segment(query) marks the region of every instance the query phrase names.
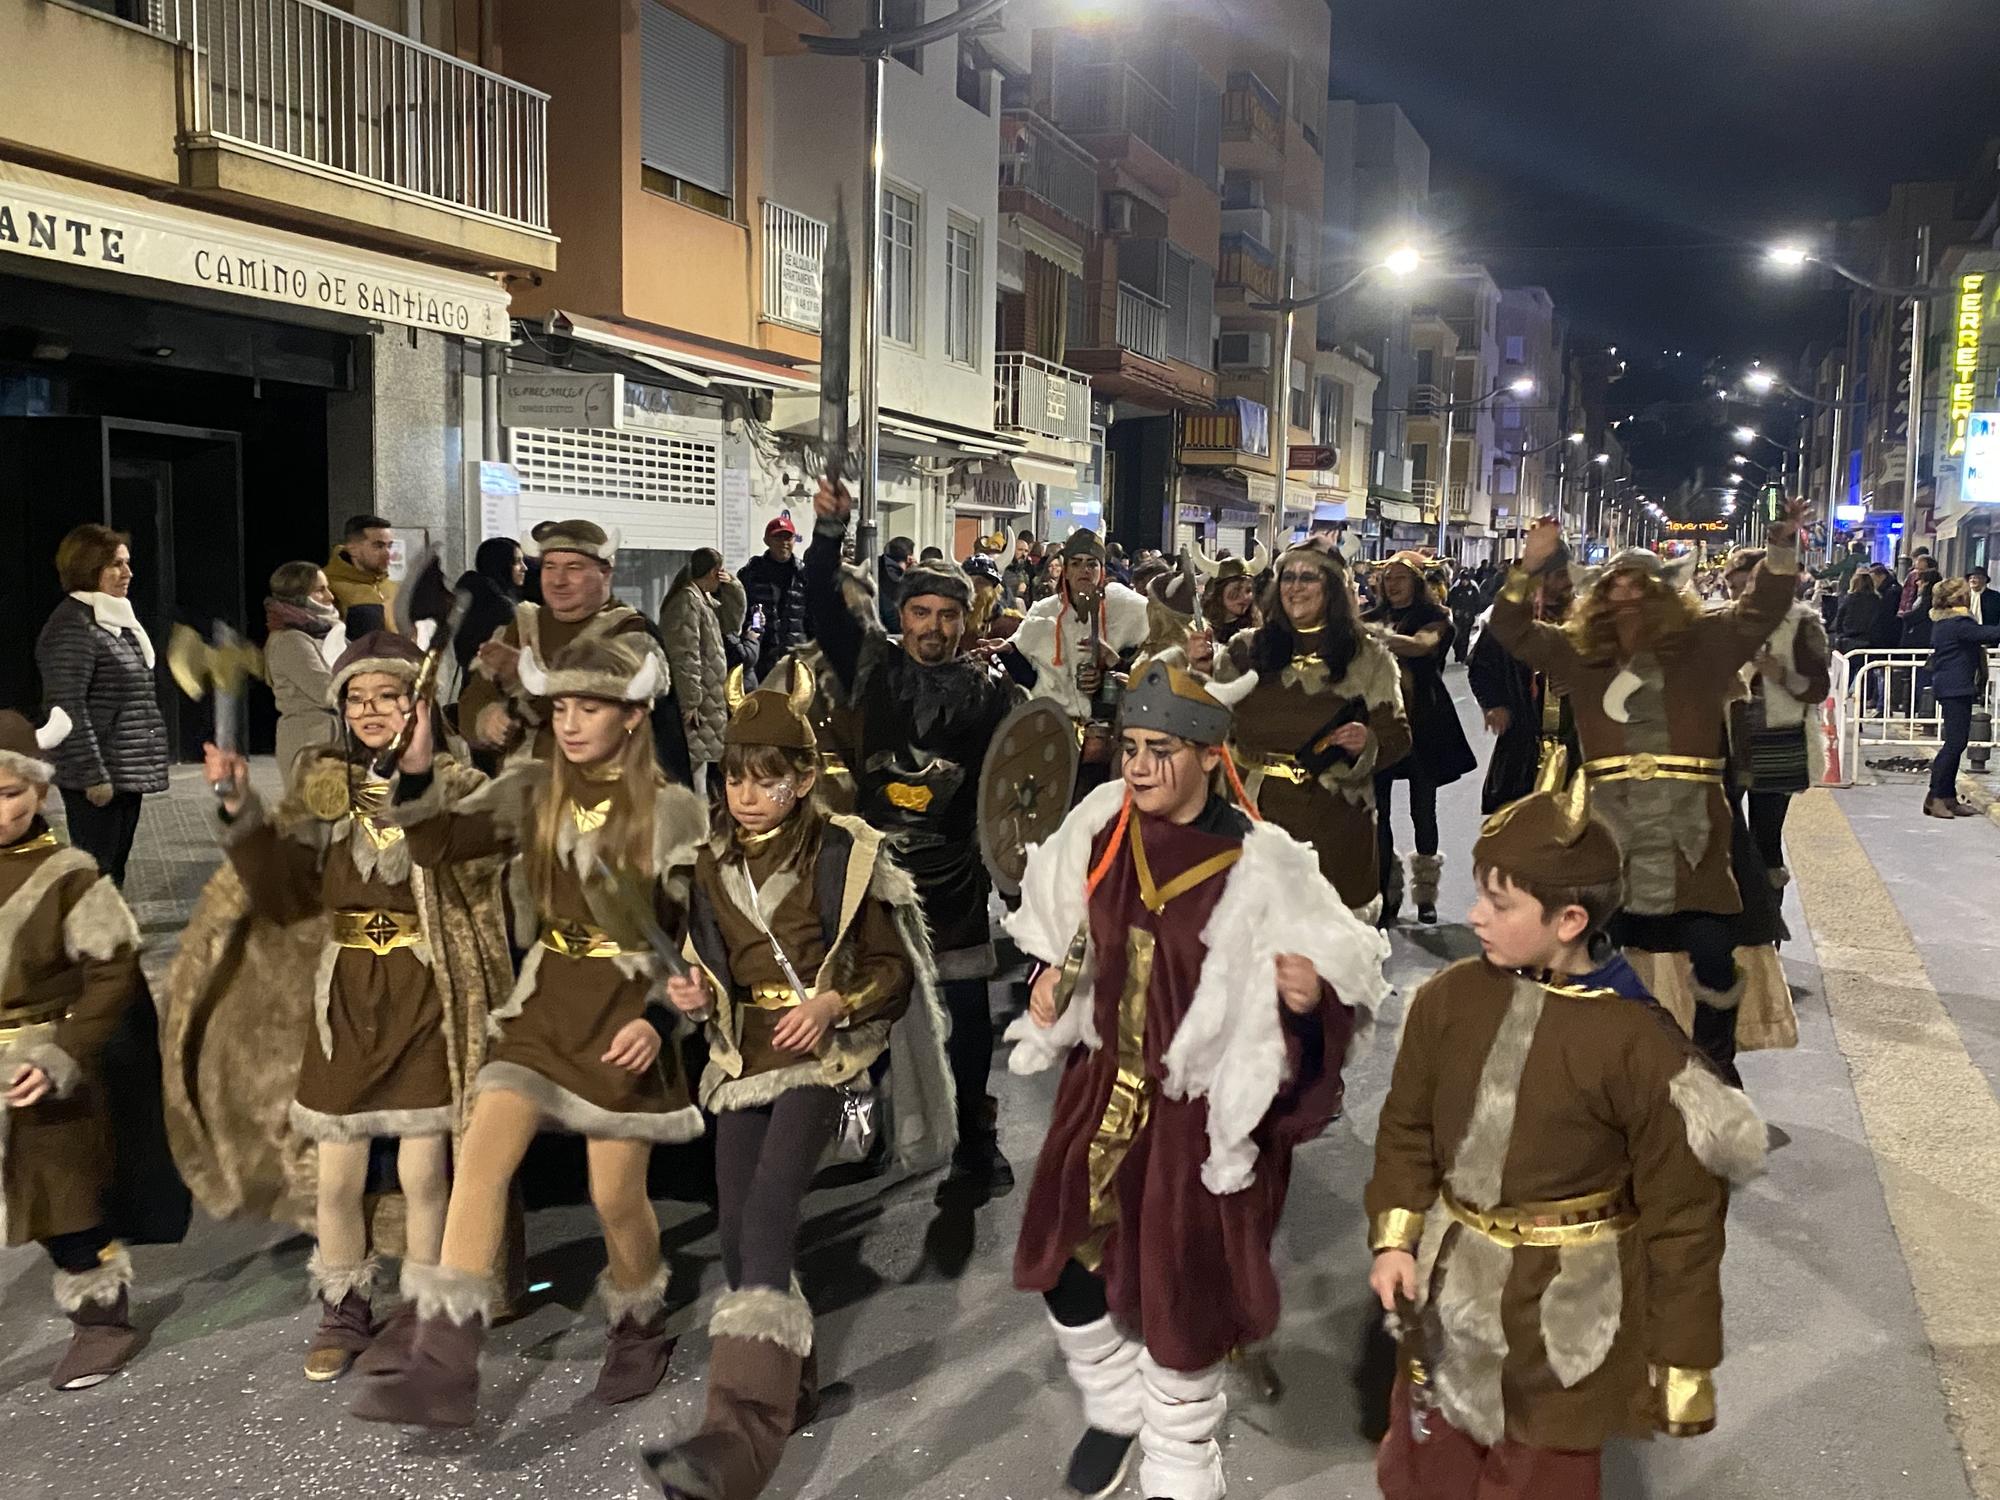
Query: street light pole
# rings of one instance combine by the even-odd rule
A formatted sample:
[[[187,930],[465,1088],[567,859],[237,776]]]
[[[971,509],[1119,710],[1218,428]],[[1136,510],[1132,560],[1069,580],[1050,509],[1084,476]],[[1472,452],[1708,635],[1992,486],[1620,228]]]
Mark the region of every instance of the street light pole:
[[[874,558],[878,520],[880,456],[879,360],[884,200],[884,95],[887,54],[878,50],[865,58],[864,118],[866,147],[863,234],[868,249],[863,261],[862,333],[859,374],[863,452],[855,540],[857,562],[865,566]],[[881,31],[885,24],[885,0],[869,0],[870,29]]]
[[[1917,488],[1924,400],[1924,328],[1926,308],[1924,295],[1911,296],[1911,351],[1910,384],[1906,429],[1906,473],[1903,490],[1903,548],[1906,554],[1914,544]],[[1916,286],[1924,287],[1928,279],[1930,263],[1930,227],[1922,224],[1918,231],[1917,272]]]
[[[1448,398],[1445,404],[1441,469],[1442,477],[1439,493],[1436,552],[1439,559],[1444,559],[1447,548],[1453,441],[1454,435],[1455,403]],[[1456,371],[1452,371],[1454,386]]]
[[[1277,492],[1273,533],[1274,544],[1285,525],[1290,447],[1289,439],[1290,417],[1290,370],[1293,358],[1297,304],[1295,297],[1296,275],[1288,275],[1283,306],[1282,354],[1277,379],[1278,401],[1272,413],[1275,432],[1273,451],[1275,459]]]

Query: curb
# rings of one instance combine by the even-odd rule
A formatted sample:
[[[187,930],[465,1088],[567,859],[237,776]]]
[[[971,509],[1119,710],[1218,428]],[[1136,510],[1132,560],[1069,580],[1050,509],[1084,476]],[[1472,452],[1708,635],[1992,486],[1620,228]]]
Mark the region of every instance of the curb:
[[[1958,793],[1961,799],[1980,810],[1988,819],[2000,826],[2000,786],[1996,786],[1993,778],[1962,772],[1958,784]]]

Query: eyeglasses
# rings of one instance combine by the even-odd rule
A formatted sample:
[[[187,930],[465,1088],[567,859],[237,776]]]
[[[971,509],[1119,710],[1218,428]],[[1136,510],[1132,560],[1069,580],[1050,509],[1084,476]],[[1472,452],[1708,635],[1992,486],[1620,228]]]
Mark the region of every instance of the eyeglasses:
[[[386,714],[407,711],[411,696],[406,692],[391,693],[379,693],[365,696],[349,695],[344,698],[343,705],[348,714]]]
[[[1317,570],[1289,570],[1279,575],[1280,586],[1318,586],[1324,584],[1324,575]]]

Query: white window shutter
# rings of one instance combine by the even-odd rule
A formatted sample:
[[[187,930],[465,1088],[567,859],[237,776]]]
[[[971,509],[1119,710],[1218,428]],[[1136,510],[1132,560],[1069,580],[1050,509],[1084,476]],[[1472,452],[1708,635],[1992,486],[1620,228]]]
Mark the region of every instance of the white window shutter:
[[[735,140],[736,49],[732,42],[653,0],[646,0],[642,12],[641,43],[642,162],[729,199],[736,197]]]

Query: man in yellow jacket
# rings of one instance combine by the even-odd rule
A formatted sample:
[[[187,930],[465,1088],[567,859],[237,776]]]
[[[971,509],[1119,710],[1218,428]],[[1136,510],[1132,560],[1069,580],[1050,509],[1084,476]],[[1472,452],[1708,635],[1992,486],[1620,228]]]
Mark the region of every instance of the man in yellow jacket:
[[[351,516],[344,524],[341,544],[334,551],[323,571],[343,616],[358,606],[376,606],[382,615],[370,628],[389,628],[392,618],[391,605],[398,585],[388,576],[393,537],[391,522],[373,514]]]

